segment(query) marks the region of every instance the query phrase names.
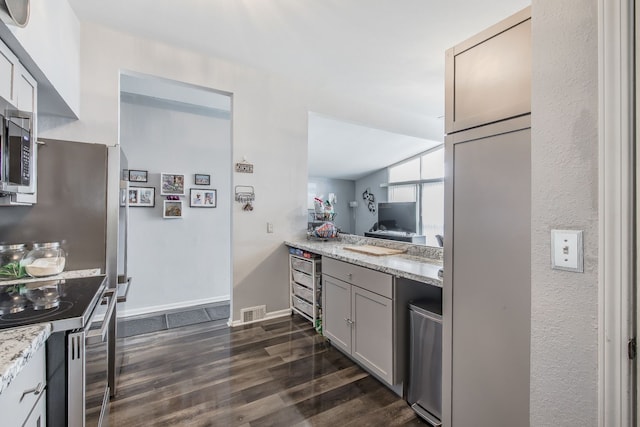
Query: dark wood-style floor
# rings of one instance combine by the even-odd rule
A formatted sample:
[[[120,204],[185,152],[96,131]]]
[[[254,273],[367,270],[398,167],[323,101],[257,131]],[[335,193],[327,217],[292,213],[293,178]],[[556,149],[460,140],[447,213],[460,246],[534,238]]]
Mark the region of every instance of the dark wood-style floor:
[[[297,315],[234,328],[222,327],[207,323],[127,338],[123,347],[125,354],[117,397],[111,401],[109,422],[111,426],[373,426],[406,426],[427,425],[418,418],[404,401],[334,348],[313,330],[310,323]]]

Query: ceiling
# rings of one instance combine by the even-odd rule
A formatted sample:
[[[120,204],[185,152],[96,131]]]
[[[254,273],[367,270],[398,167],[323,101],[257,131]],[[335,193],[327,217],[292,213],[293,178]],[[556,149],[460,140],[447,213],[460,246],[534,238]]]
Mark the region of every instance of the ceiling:
[[[439,144],[439,142],[391,132],[351,123],[324,116],[311,112],[309,116],[308,153],[308,176],[352,180],[356,180],[385,167],[424,151]]]
[[[69,0],[79,19],[96,22],[140,37],[152,39],[264,70],[344,99],[353,99],[377,112],[377,117],[397,117],[392,126],[386,121],[359,122],[324,111],[310,117],[310,175],[351,178],[363,174],[364,164],[356,167],[354,159],[366,153],[365,163],[371,172],[401,159],[399,155],[413,155],[443,140],[444,90],[444,54],[445,50],[529,5],[531,0],[493,0],[484,2],[472,0],[148,0]],[[337,141],[341,149],[352,146],[345,155],[338,156],[331,168],[314,168],[314,153]],[[411,141],[417,144],[412,150],[408,148]],[[394,141],[385,145],[384,137]],[[384,145],[393,146],[392,150],[384,149]]]

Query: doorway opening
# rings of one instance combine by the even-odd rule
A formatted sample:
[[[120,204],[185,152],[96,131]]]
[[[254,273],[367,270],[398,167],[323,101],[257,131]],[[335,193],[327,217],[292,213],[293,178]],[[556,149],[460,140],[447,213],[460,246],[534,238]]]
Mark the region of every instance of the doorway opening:
[[[120,72],[119,143],[127,161],[126,170],[137,171],[132,181],[126,173],[124,179],[129,181],[129,214],[128,269],[135,282],[131,289],[123,315],[129,320],[140,320],[138,329],[140,333],[214,320],[230,321],[232,288],[232,261],[231,248],[232,218],[231,189],[232,185],[232,94],[167,79],[131,72]],[[141,194],[152,195],[143,203],[135,198]],[[137,334],[133,325],[127,334]]]

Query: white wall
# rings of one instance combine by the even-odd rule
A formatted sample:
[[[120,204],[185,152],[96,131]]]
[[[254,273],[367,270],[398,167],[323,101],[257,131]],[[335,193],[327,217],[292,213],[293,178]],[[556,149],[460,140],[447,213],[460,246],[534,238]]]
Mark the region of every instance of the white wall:
[[[598,396],[598,179],[598,89],[597,2],[593,0],[534,0],[532,6],[533,58],[532,109],[532,268],[530,426],[597,426]],[[550,229],[584,229],[585,273],[575,273],[550,270]]]
[[[233,93],[233,159],[238,162],[244,157],[255,165],[255,174],[233,174],[233,185],[253,185],[257,194],[253,212],[242,211],[240,203],[232,202],[233,318],[237,320],[241,308],[266,303],[268,313],[288,308],[287,250],[282,241],[296,237],[306,228],[307,146],[307,116],[315,101],[327,103],[321,94],[316,96],[291,83],[252,69],[168,46],[160,43],[137,38],[92,24],[83,24],[81,41],[81,121],[50,123],[42,137],[110,144],[118,143],[118,80],[120,70],[127,70],[180,81]],[[274,223],[274,233],[267,235],[266,222]],[[149,237],[157,242],[165,238],[160,235]],[[340,108],[348,108],[349,103],[339,102]]]
[[[355,181],[350,180],[336,179],[320,177],[308,177],[309,189],[315,188],[315,197],[322,196],[325,201],[331,193],[335,193],[337,202],[334,207],[335,217],[334,224],[344,233],[354,234],[355,230],[355,208],[349,208],[349,202],[355,200]]]
[[[138,96],[123,96],[121,107],[121,146],[127,157],[130,169],[149,170],[149,183],[131,183],[132,186],[152,186],[156,188],[155,208],[130,207],[128,274],[135,278],[129,295],[125,314],[137,314],[207,302],[229,300],[231,288],[231,116],[206,115],[203,109],[180,111],[179,104]],[[166,197],[160,195],[160,172],[184,174],[186,195],[180,198],[183,202],[183,219],[163,219],[163,201]],[[189,208],[189,188],[213,188],[217,190],[217,208]],[[194,186],[194,173],[202,173],[211,175],[211,186]]]
[[[387,188],[381,188],[379,184],[388,182],[388,176],[387,169],[385,168],[364,177],[356,181],[355,188],[356,199],[358,202],[358,206],[356,209],[355,234],[362,235],[372,227],[377,221],[377,212],[371,213],[367,206],[367,202],[362,197],[363,192],[368,189],[370,193],[374,193],[376,208],[378,202],[387,202]]]

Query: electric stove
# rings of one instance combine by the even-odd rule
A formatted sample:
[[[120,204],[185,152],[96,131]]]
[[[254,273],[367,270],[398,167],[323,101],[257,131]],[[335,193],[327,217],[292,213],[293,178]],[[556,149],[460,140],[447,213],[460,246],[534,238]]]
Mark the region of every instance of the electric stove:
[[[0,330],[10,328],[45,322],[51,323],[53,332],[64,331],[85,328],[90,316],[103,294],[106,286],[106,276],[101,275],[82,278],[64,279],[5,286],[0,285]]]

